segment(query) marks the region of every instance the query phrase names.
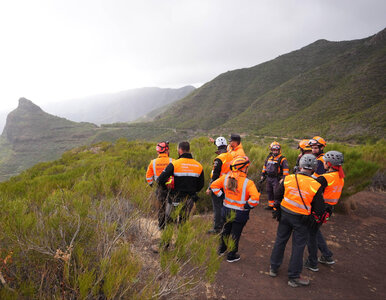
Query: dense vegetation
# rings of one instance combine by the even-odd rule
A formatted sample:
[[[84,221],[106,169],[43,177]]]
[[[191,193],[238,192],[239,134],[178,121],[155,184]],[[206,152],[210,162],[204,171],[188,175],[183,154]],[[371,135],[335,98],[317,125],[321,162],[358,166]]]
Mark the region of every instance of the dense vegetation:
[[[152,190],[145,182],[145,171],[149,161],[155,156],[154,143],[133,142],[121,139],[114,144],[105,142],[88,147],[82,147],[67,152],[57,161],[41,163],[0,185],[0,236],[1,250],[0,277],[3,287],[0,291],[0,298],[50,298],[54,297],[79,298],[96,298],[100,296],[111,299],[121,297],[142,299],[187,293],[191,289],[198,286],[203,280],[212,280],[220,263],[216,254],[217,238],[204,234],[211,225],[209,218],[197,214],[182,226],[169,225],[159,238],[163,244],[171,243],[167,250],[161,249],[159,256],[152,253],[149,248],[157,242],[155,226],[154,196]],[[346,184],[344,190],[344,197],[363,189],[369,184],[377,171],[384,172],[386,164],[386,143],[383,139],[375,144],[356,146],[332,144],[326,148],[342,151],[345,155]],[[271,139],[248,138],[243,142],[245,150],[252,162],[248,176],[257,181]],[[202,163],[208,181],[215,148],[205,137],[192,140],[191,145],[193,156]],[[292,169],[298,154],[293,140],[282,140],[283,150]],[[211,209],[210,199],[202,190],[197,207],[200,213]],[[171,156],[176,158],[176,146],[171,145]]]

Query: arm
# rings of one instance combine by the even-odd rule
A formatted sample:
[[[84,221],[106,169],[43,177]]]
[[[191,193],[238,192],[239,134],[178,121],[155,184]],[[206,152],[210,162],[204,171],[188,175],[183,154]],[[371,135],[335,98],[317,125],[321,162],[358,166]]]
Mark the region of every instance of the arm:
[[[284,180],[281,180],[279,184],[276,189],[276,193],[274,193],[275,197],[274,201],[275,199],[274,207],[280,207],[280,204],[284,196]]]
[[[317,178],[326,172],[326,170],[324,168],[323,162],[319,160],[317,161],[318,163],[317,168],[313,175],[312,176],[312,177]]]
[[[319,217],[320,216],[324,213],[325,209],[325,205],[323,197],[323,189],[324,188],[320,187],[315,195],[311,204],[312,208],[312,211],[316,213]]]
[[[165,189],[166,188],[165,184],[166,182],[169,178],[171,176],[174,174],[174,165],[171,163],[169,163],[169,164],[160,175],[157,180],[158,184],[163,188]]]
[[[213,182],[211,183],[210,187],[209,187],[212,191],[217,197],[221,197],[221,196],[223,193],[221,189],[225,188],[224,187],[224,182],[226,175],[224,175],[222,176]]]
[[[150,165],[149,163],[146,174],[146,180],[149,185],[152,186],[154,177],[154,172],[152,164],[153,161],[150,161]]]
[[[289,167],[288,162],[286,158],[283,158],[282,162],[281,163],[281,168],[283,176],[282,177],[284,180],[285,176],[289,175]]]
[[[214,161],[213,168],[213,172],[212,176],[211,181],[210,183],[216,180],[220,177],[221,173],[222,165],[222,161],[220,159],[216,158]]]
[[[256,207],[259,203],[260,194],[257,189],[253,181],[251,179],[247,184],[247,191],[249,199],[248,199],[246,204],[244,206],[245,209],[250,209]]]

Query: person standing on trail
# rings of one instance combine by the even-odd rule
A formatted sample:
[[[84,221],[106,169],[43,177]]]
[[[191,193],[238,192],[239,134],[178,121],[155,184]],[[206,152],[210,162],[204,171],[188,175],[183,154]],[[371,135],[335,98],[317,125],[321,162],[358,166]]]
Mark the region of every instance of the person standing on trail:
[[[299,173],[286,176],[284,180],[278,185],[278,192],[275,196],[275,202],[273,215],[279,222],[276,239],[272,252],[270,260],[270,268],[269,275],[275,278],[282,263],[286,245],[292,233],[292,250],[288,270],[288,285],[292,287],[307,286],[310,282],[306,279],[300,277],[303,265],[303,253],[308,240],[310,227],[316,226],[313,215],[321,216],[324,212],[324,201],[323,201],[321,184],[311,177],[312,172],[317,168],[317,161],[314,155],[306,154],[301,157],[299,164],[300,168]]]
[[[259,201],[260,195],[253,181],[248,179],[247,176],[248,168],[250,164],[248,157],[244,156],[235,158],[231,163],[230,172],[211,183],[210,188],[214,194],[218,197],[224,196],[222,211],[222,215],[224,224],[221,236],[220,245],[218,251],[218,255],[223,255],[228,248],[227,261],[230,262],[235,262],[241,259],[238,253],[238,246],[242,231],[249,218],[249,211],[258,205]]]
[[[344,173],[342,167],[344,160],[343,153],[336,151],[329,151],[324,156],[324,166],[327,172],[316,179],[322,185],[324,201],[326,206],[327,218],[331,216],[333,211],[333,207],[338,203],[344,184]],[[309,255],[307,260],[305,263],[305,267],[315,272],[319,270],[317,266],[318,261],[323,264],[331,265],[336,262],[332,259],[333,254],[329,249],[322,234],[319,227],[310,231],[310,235],[308,243],[308,249]],[[318,247],[323,255],[318,260],[317,255]]]
[[[309,141],[308,139],[304,139],[300,141],[297,148],[298,149],[300,150],[300,154],[299,154],[297,159],[296,164],[293,170],[293,173],[297,173],[298,172],[300,168],[299,167],[299,161],[301,157],[305,154],[312,154],[312,150],[310,144],[309,146]]]
[[[236,134],[231,134],[229,141],[229,144],[227,150],[232,156],[234,158],[238,157],[242,157],[246,156],[242,145],[241,143],[241,139],[240,135]]]
[[[227,152],[227,140],[223,137],[219,137],[215,140],[215,144],[218,150],[215,152],[217,156],[214,160],[210,183],[209,185],[216,180],[221,176],[227,174],[230,170],[230,165],[233,158],[231,154]],[[223,203],[224,196],[217,197],[208,187],[206,193],[211,195],[213,208],[214,218],[214,224],[213,229],[209,230],[208,233],[215,234],[220,233],[223,227],[223,222],[221,214]]]
[[[314,136],[309,142],[309,146],[311,146],[312,152],[313,155],[317,158],[318,164],[317,168],[314,173],[312,177],[316,178],[325,173],[326,171],[324,167],[324,160],[323,155],[324,157],[324,153],[323,151],[326,145],[326,142],[322,137],[318,136]]]
[[[177,151],[178,149],[179,158],[168,165],[158,178],[158,183],[161,187],[166,188],[166,183],[172,175],[174,178],[174,189],[171,190],[166,207],[166,218],[167,222],[170,222],[172,218],[172,211],[177,210],[178,214],[175,218],[175,222],[178,218],[181,222],[185,222],[189,216],[194,204],[198,199],[197,193],[204,187],[204,174],[202,165],[193,158],[190,152],[190,146],[189,142],[185,141],[179,143]]]
[[[280,180],[285,178],[285,176],[289,175],[289,169],[287,159],[281,153],[281,145],[275,141],[270,144],[270,152],[266,159],[262,170],[260,183],[262,183],[267,177],[268,179],[266,185],[267,192],[268,196],[268,206],[264,209],[268,210],[272,210],[274,205],[274,195],[276,191],[276,188]]]
[[[146,176],[146,180],[148,184],[152,187],[154,182],[158,179],[159,176],[168,164],[175,160],[169,157],[169,142],[165,142],[161,142],[157,144],[156,148],[157,154],[158,152],[158,157],[150,161],[147,169]],[[168,193],[168,189],[164,188],[157,184],[156,192],[155,192],[158,204],[158,225],[159,229],[164,229],[165,225],[165,211]]]

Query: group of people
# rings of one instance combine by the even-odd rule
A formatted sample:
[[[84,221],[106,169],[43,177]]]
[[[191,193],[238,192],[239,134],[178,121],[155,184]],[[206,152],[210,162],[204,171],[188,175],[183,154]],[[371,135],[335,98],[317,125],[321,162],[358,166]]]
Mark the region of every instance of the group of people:
[[[287,160],[281,152],[281,145],[274,141],[270,146],[270,152],[265,161],[262,169],[259,186],[266,180],[266,186],[268,197],[268,205],[266,209],[272,210],[273,217],[279,222],[277,230],[276,240],[271,254],[269,276],[276,277],[283,260],[284,252],[287,242],[292,234],[292,252],[288,269],[288,285],[295,287],[309,285],[309,280],[300,277],[303,266],[314,272],[318,271],[318,262],[329,265],[335,263],[319,227],[328,220],[333,211],[333,206],[338,203],[344,183],[343,154],[337,151],[323,152],[327,142],[322,138],[317,136],[309,140],[301,140],[298,147],[300,153],[294,168],[294,174],[290,174]],[[257,189],[255,183],[247,177],[250,162],[243,149],[240,135],[231,134],[228,145],[226,138],[209,139],[217,146],[216,156],[214,160],[209,186],[206,192],[212,199],[214,219],[213,228],[207,233],[220,234],[219,255],[227,254],[226,260],[231,263],[240,260],[238,246],[242,231],[248,220],[250,211],[259,204],[261,189]],[[157,182],[156,194],[158,201],[158,224],[161,231],[168,222],[184,222],[189,216],[195,203],[198,199],[197,194],[204,186],[203,166],[193,158],[190,152],[190,143],[185,141],[178,144],[178,160],[169,159],[169,142],[162,142],[157,145],[158,158],[150,161],[145,178],[150,186]],[[306,244],[308,248],[308,258],[303,264],[303,255]],[[323,254],[318,258],[318,248]]]

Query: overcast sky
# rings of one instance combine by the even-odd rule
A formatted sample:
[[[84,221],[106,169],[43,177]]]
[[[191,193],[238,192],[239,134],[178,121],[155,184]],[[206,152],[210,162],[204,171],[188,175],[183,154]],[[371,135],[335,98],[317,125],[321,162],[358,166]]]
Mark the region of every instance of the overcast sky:
[[[26,97],[39,105],[50,102],[147,86],[178,87],[189,84],[200,85],[229,70],[253,66],[302,47],[318,39],[347,40],[362,38],[372,35],[386,27],[386,0],[269,0],[265,1],[253,0],[219,0],[213,1],[185,0],[61,0],[0,0],[0,111],[9,111],[17,107],[19,97]]]

